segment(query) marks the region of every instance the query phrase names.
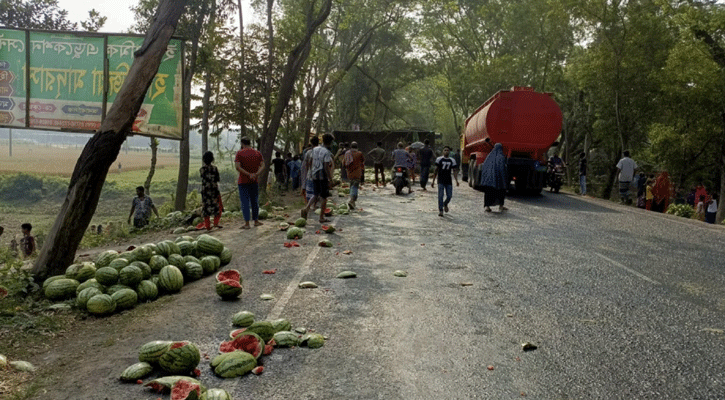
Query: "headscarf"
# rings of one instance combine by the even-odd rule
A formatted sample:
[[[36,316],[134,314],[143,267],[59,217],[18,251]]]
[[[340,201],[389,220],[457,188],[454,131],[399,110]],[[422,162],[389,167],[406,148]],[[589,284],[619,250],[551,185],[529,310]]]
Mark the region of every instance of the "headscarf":
[[[655,203],[665,202],[665,211],[669,205],[669,201],[672,195],[672,187],[670,181],[668,172],[664,171],[657,177],[652,190],[653,195]]]
[[[697,205],[700,201],[701,196],[703,196],[707,199],[708,194],[705,187],[701,185],[696,186],[695,201],[695,206],[697,206]]]
[[[503,148],[501,143],[497,143],[491,152],[489,153],[481,167],[481,172],[480,185],[491,187],[495,189],[508,189],[507,159],[503,152]]]

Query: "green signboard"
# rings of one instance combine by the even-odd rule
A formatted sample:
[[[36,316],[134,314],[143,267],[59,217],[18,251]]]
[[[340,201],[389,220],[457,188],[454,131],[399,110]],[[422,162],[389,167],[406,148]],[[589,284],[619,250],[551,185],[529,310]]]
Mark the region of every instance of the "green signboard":
[[[129,71],[134,59],[134,53],[143,43],[143,37],[6,29],[0,29],[0,126],[19,127],[87,132],[98,130],[107,110],[114,101]],[[172,39],[163,58],[158,72],[148,91],[133,126],[133,133],[178,140],[182,138],[182,40]]]

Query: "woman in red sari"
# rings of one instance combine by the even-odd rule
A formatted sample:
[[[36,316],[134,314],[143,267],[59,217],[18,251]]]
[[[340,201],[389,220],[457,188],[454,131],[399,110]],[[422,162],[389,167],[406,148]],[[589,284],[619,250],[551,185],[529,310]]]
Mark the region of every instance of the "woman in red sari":
[[[673,189],[670,181],[668,172],[664,171],[657,177],[652,189],[653,196],[652,211],[664,212],[668,209],[673,193]]]

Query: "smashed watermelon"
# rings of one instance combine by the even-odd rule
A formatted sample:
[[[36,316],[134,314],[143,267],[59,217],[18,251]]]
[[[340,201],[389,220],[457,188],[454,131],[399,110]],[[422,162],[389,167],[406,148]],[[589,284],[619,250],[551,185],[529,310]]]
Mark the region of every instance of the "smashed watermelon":
[[[217,283],[215,288],[218,295],[224,300],[232,300],[238,297],[242,294],[243,289],[241,284],[237,281],[229,279]]]
[[[187,380],[179,380],[173,385],[171,392],[171,400],[198,400],[201,396],[201,390],[200,385],[191,382]]]
[[[257,359],[263,354],[265,345],[264,341],[257,334],[250,332],[244,332],[242,331],[235,335],[233,340],[222,342],[219,348],[220,353],[228,353],[237,350],[241,350],[250,354]]]
[[[240,273],[236,270],[230,269],[231,270],[227,270],[219,272],[216,276],[217,281],[233,280],[237,281],[241,283],[242,281]]]

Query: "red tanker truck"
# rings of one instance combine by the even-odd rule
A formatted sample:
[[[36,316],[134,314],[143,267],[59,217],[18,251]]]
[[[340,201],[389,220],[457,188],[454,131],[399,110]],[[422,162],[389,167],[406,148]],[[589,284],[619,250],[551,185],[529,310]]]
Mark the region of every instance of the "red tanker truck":
[[[510,90],[499,91],[484,103],[466,120],[462,140],[462,159],[468,161],[468,185],[479,189],[480,167],[495,143],[502,143],[504,153],[508,158],[508,174],[517,192],[540,193],[545,184],[547,164],[546,153],[555,142],[560,134],[562,126],[562,112],[550,93],[539,93],[528,87],[515,87]]]

